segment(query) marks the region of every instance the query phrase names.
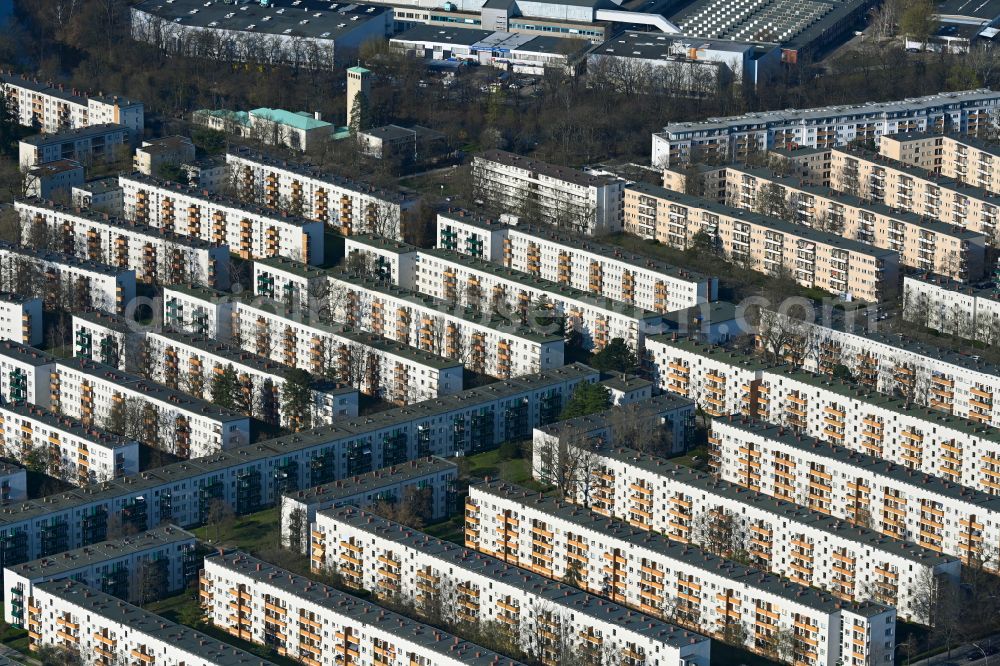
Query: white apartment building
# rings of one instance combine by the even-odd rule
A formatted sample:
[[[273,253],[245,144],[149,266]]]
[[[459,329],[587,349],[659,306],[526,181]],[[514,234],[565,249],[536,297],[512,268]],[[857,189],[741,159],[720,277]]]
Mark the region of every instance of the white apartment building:
[[[425,293],[414,292],[341,270],[330,272],[331,299],[330,304],[332,318],[375,334],[460,363],[472,371],[504,379],[560,366],[564,363],[564,341],[561,335],[533,330],[516,319],[512,320],[488,311],[465,307],[464,303],[453,304]],[[433,270],[422,265],[420,271]]]
[[[61,295],[71,296],[75,307],[85,308],[90,307],[120,314],[136,296],[135,272],[130,269],[116,268],[107,264],[78,258],[63,253],[44,250],[37,250],[0,241],[0,263],[7,269],[0,276],[8,288],[16,285],[14,269],[29,265],[43,280],[44,300],[56,299]]]
[[[132,399],[141,405],[148,426],[144,434],[154,443],[184,458],[204,456],[223,450],[249,444],[250,438],[248,417],[217,406],[109,366],[84,359],[75,359],[68,361],[58,361],[51,373],[51,408],[87,424],[106,424],[115,406]]]
[[[986,89],[942,93],[916,98],[885,102],[749,113],[744,115],[710,119],[700,122],[680,122],[671,124],[652,136],[651,164],[658,167],[666,167],[707,156],[719,155],[726,159],[741,160],[758,151],[795,146],[815,148],[845,145],[855,140],[876,139],[882,135],[904,132],[960,132],[974,135],[991,127],[995,121],[1000,103],[1000,94]]]
[[[6,403],[25,402],[42,407],[50,407],[50,392],[48,388],[50,374],[55,369],[56,359],[47,353],[29,346],[9,340],[2,340],[0,344],[0,397]]]
[[[123,190],[124,217],[135,222],[180,235],[198,238],[206,242],[225,245],[243,259],[255,259],[279,255],[305,263],[317,264],[323,262],[324,252],[323,224],[305,218],[262,208],[256,205],[222,197],[203,190],[135,173],[118,177]]]
[[[881,136],[879,142],[879,153],[887,157],[923,169],[936,172],[948,178],[994,193],[1000,193],[1000,151],[993,145],[969,135],[950,135],[919,133],[906,133]]]
[[[992,345],[1000,342],[1000,299],[995,285],[983,286],[971,286],[946,279],[937,275],[905,275],[903,283],[903,318],[916,324],[923,325],[941,332],[971,340],[978,340]]]
[[[71,202],[75,207],[103,212],[119,217],[124,214],[122,189],[119,184],[117,176],[109,176],[104,178],[85,182],[79,185],[73,186],[71,190]]]
[[[10,102],[20,125],[39,128],[42,132],[49,133],[107,123],[116,123],[127,127],[133,135],[141,135],[144,125],[144,107],[142,103],[117,96],[92,95],[88,92],[71,88],[67,90],[63,85],[43,82],[7,71],[0,73],[0,88]]]
[[[337,663],[350,654],[350,663],[360,666],[375,666],[379,664],[432,666],[518,666],[518,662],[334,588],[279,568],[237,550],[206,556],[200,582],[199,596],[210,622],[234,636],[254,643],[273,646],[282,654],[301,663],[315,665]]]
[[[521,649],[547,664],[555,664],[568,650],[583,655],[609,655],[638,664],[684,664],[688,666],[706,666],[709,661],[709,639],[685,629],[562,584],[537,573],[436,538],[353,507],[344,507],[318,512],[312,538],[314,556],[321,553],[322,565],[312,564],[315,571],[338,572],[348,586],[370,591],[379,598],[401,598],[421,600],[427,595],[439,598],[444,614],[453,621],[477,624],[488,621],[504,624]]]
[[[419,248],[411,245],[383,237],[369,234],[356,234],[345,238],[345,265],[354,270],[360,269],[381,281],[397,285],[410,290],[416,290],[416,266]]]
[[[543,162],[501,150],[489,150],[473,159],[472,172],[476,196],[492,205],[513,213],[533,222],[541,222],[589,236],[613,233],[622,229],[623,180],[607,175],[595,175],[579,170]]]
[[[48,557],[8,567],[3,571],[5,620],[15,627],[25,628],[25,602],[33,596],[34,587],[45,582],[69,579],[123,600],[135,603],[146,603],[160,597],[183,590],[197,575],[196,536],[173,525],[165,525],[140,534],[104,541],[62,553],[57,557]]]
[[[28,495],[27,490],[27,480],[26,469],[12,464],[0,463],[0,505],[5,505],[14,502],[21,502],[27,500]]]
[[[891,538],[916,541],[924,547],[939,553],[993,563],[1000,541],[1000,498],[925,473],[825,442],[781,426],[739,418],[714,421],[709,442],[713,465],[720,478],[776,497],[790,492],[800,504],[834,517],[864,522]]]
[[[1000,369],[975,357],[911,340],[899,334],[888,335],[838,324],[829,327],[816,323],[799,325],[807,343],[801,355],[805,370],[823,372],[831,358],[850,369],[857,383],[887,394],[907,397],[918,404],[931,405],[935,408],[980,424],[1000,427]],[[773,320],[779,326],[780,315]],[[994,406],[994,394],[999,399]]]
[[[431,522],[449,517],[455,510],[456,481],[459,475],[458,465],[437,456],[429,456],[313,487],[284,494],[281,498],[281,532],[283,545],[306,553],[310,547],[309,529],[316,519],[317,512],[336,507],[350,505],[364,508],[380,503],[397,504],[401,503],[422,504],[414,510],[427,512],[421,517],[426,521]]]
[[[10,340],[31,346],[39,346],[43,340],[43,307],[41,298],[21,295],[9,292],[0,292],[0,339]]]
[[[584,349],[602,350],[612,339],[620,338],[641,356],[646,335],[661,333],[663,323],[661,313],[578,289],[570,285],[548,280],[484,260],[441,249],[419,251],[416,282],[418,291],[446,302],[476,309],[489,310],[526,323],[527,327],[544,332],[549,329],[555,333],[557,326],[539,324],[537,319],[554,316],[564,318],[565,330],[580,333]]]
[[[957,280],[974,282],[980,279],[984,271],[986,238],[983,234],[960,226],[923,217],[915,213],[892,208],[884,204],[864,201],[850,192],[838,192],[829,188],[806,185],[794,178],[777,174],[767,169],[738,166],[727,166],[720,169],[724,174],[726,203],[747,210],[757,210],[763,199],[773,196],[775,189],[784,197],[787,215],[792,216],[797,223],[833,232],[847,238],[897,252],[901,265],[949,276]]]
[[[128,318],[97,310],[90,310],[73,314],[73,356],[105,364],[123,370],[142,370],[141,345],[145,335],[145,330],[137,326],[135,331],[130,327]]]
[[[269,208],[297,211],[305,218],[317,221],[345,236],[361,233],[375,234],[396,240],[402,240],[402,228],[408,213],[417,205],[417,200],[408,198],[400,193],[377,189],[366,183],[323,172],[309,165],[285,162],[242,148],[226,154],[232,186],[241,200],[254,202]]]
[[[178,135],[172,135],[149,141],[144,140],[135,151],[133,162],[134,170],[149,176],[159,176],[161,167],[168,165],[178,166],[196,159],[196,149],[192,141],[189,137]]]
[[[276,505],[281,495],[431,455],[448,456],[479,453],[507,441],[521,441],[531,436],[532,428],[555,422],[580,382],[597,382],[600,373],[579,363],[529,376],[491,384],[452,395],[342,421],[331,425],[187,460],[121,479],[0,508],[0,564],[8,566],[104,540],[109,518],[138,533],[169,521],[187,529],[206,523],[214,500],[224,502],[239,516]]]
[[[73,188],[84,185],[84,167],[80,163],[70,159],[61,159],[53,162],[38,164],[30,168],[24,176],[24,192],[25,196],[38,197],[49,200],[59,199],[66,200],[70,198]]]
[[[354,325],[326,324],[319,320],[299,316],[276,301],[251,300],[234,300],[232,306],[232,342],[244,349],[291,366],[305,369],[318,376],[333,376],[366,394],[403,405],[452,394],[462,390],[464,368],[459,360],[450,360],[418,348],[358,329]]]
[[[232,329],[232,307],[231,294],[202,286],[178,285],[164,286],[163,295],[163,323],[167,327],[223,341],[231,341]]]
[[[68,579],[41,583],[33,587],[32,596],[26,600],[26,621],[30,649],[34,650],[41,646],[62,647],[79,654],[90,663],[108,666],[122,662],[176,666],[275,666],[271,662],[185,626],[171,622],[162,617],[80,583]]]
[[[358,393],[356,389],[329,380],[313,379],[309,387],[311,398],[307,414],[291,415],[286,408],[284,391],[290,366],[229,345],[216,340],[179,331],[165,330],[151,331],[145,335],[146,350],[156,358],[161,360],[154,369],[152,379],[171,389],[183,388],[184,392],[200,399],[213,401],[212,380],[230,366],[235,370],[238,387],[238,401],[244,406],[240,411],[266,422],[297,430],[331,424],[337,420],[358,415]]]
[[[852,665],[892,663],[896,609],[874,602],[851,603],[812,588],[669,539],[619,520],[600,516],[580,506],[503,482],[494,481],[471,485],[465,507],[465,546],[560,581],[575,570],[579,587],[655,617],[672,617],[674,621],[707,634],[722,637],[734,623],[746,628],[743,647],[758,653],[772,652],[776,633],[791,632],[797,639],[793,648],[778,656],[779,660],[795,664]]]
[[[482,259],[556,283],[647,310],[665,313],[716,300],[718,296],[718,278],[708,277],[615,247],[592,241],[582,241],[552,230],[519,223],[515,226],[487,219],[459,210],[438,215],[437,247]]]
[[[16,460],[25,460],[31,451],[43,451],[47,474],[79,486],[139,473],[139,446],[137,442],[49,410],[26,403],[8,403],[0,406],[0,445],[4,455]]]
[[[323,315],[327,309],[325,302],[328,296],[328,281],[324,270],[280,256],[276,256],[253,261],[253,293],[276,301],[283,304],[291,310],[297,310],[314,315]]]
[[[849,192],[866,199],[882,203],[891,208],[912,212],[930,219],[958,226],[982,234],[990,246],[999,244],[997,219],[1000,214],[1000,195],[945,177],[940,174],[908,165],[862,148],[843,147],[831,149],[830,166],[830,186],[835,190]]]
[[[926,610],[920,599],[928,577],[938,575],[958,577],[961,565],[958,558],[943,555],[909,542],[888,538],[879,531],[743,487],[630,448],[600,448],[592,458],[590,486],[579,484],[569,499],[599,515],[624,521],[632,527],[658,533],[680,544],[705,544],[708,526],[723,517],[730,517],[736,527],[730,545],[732,553],[744,556],[751,565],[785,577],[799,584],[825,589],[838,598],[859,603],[872,600],[897,608],[901,617],[924,622]],[[535,430],[535,447],[540,451],[552,444],[559,431],[550,426]],[[535,454],[533,476],[546,483],[550,476],[541,456]],[[661,498],[662,511],[649,508],[654,499]]]
[[[876,303],[894,295],[898,279],[899,257],[896,252],[820,230],[728,206],[706,198],[696,197],[643,183],[633,183],[625,189],[624,220],[625,231],[643,238],[655,239],[674,248],[688,249],[699,235],[705,236],[725,258],[764,273],[788,270],[802,286],[823,289],[841,297]]]
[[[106,213],[71,208],[38,199],[16,200],[14,205],[21,218],[22,233],[28,238],[34,225],[45,225],[59,250],[80,259],[101,262],[120,268],[133,270],[139,281],[164,284],[187,283],[205,284],[220,289],[229,288],[229,248],[223,244],[210,242],[110,216]]]
[[[19,140],[19,165],[22,170],[38,165],[59,160],[73,160],[87,167],[94,165],[110,165],[127,158],[130,150],[130,130],[119,124],[99,124],[81,128],[63,130],[53,134],[39,134]]]

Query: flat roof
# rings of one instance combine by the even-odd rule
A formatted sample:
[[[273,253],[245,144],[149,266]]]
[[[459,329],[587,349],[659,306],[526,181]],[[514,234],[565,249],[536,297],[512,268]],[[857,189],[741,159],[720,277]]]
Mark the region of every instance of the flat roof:
[[[684,352],[695,354],[700,356],[751,371],[763,370],[778,367],[758,357],[741,353],[722,346],[702,341],[695,335],[681,336],[676,333],[668,333],[659,335],[649,336],[646,340],[672,347]]]
[[[632,190],[665,200],[735,218],[780,232],[833,247],[877,257],[898,256],[896,252],[827,232],[745,210],[731,207],[714,201],[673,191],[663,187],[640,182],[636,182],[626,186],[626,190]]]
[[[51,428],[84,440],[88,443],[114,449],[130,445],[133,441],[116,434],[93,425],[88,425],[79,420],[30,403],[22,402],[7,402],[0,406],[0,410],[27,419],[36,420]]]
[[[425,24],[418,24],[399,34],[392,37],[390,41],[401,42],[416,42],[447,43],[469,47],[489,37],[494,31],[472,28],[451,27]]]
[[[288,272],[307,279],[321,279],[325,277],[325,271],[305,263],[280,255],[275,255],[270,257],[254,259],[254,263],[269,267],[278,270]]]
[[[388,252],[398,254],[406,254],[419,252],[420,248],[401,241],[394,240],[384,236],[373,234],[353,234],[345,238],[345,242],[362,244],[371,247],[375,250]]]
[[[293,573],[268,562],[253,557],[241,551],[236,550],[208,555],[206,560],[255,581],[257,585],[277,587],[303,600],[320,607],[328,609],[334,614],[355,619],[420,646],[426,651],[435,652],[447,658],[475,666],[512,666],[520,663],[450,634],[393,612],[383,607],[314,580]]]
[[[852,602],[844,601],[817,589],[792,582],[785,577],[718,556],[696,546],[673,541],[658,533],[632,526],[622,520],[601,516],[579,505],[567,503],[554,496],[547,496],[507,482],[491,480],[477,483],[470,488],[522,506],[529,511],[535,511],[612,539],[628,550],[643,549],[707,572],[817,610],[833,614],[844,608],[854,610]],[[882,606],[883,611],[890,607]]]
[[[609,371],[610,377],[600,381],[601,384],[611,389],[623,392],[635,391],[644,388],[649,388],[653,386],[653,382],[634,374],[627,374],[615,371]]]
[[[355,4],[325,0],[270,0],[268,7],[254,1],[237,5],[219,2],[208,5],[202,0],[175,0],[168,2],[161,0],[147,0],[133,8],[185,26],[231,32],[266,34],[292,38],[327,39],[333,40],[351,32],[373,18],[380,17],[391,9],[387,7]]]
[[[36,588],[43,592],[82,609],[93,616],[105,618],[112,622],[128,628],[134,634],[145,635],[210,662],[218,666],[275,666],[272,662],[230,645],[184,625],[178,624],[105,593],[69,579],[41,583]]]
[[[315,118],[311,115],[305,112],[293,112],[282,109],[263,107],[249,110],[248,114],[274,123],[306,131],[320,129],[333,126],[332,124]]]
[[[945,291],[950,291],[966,296],[1000,302],[1000,284],[987,280],[974,284],[969,284],[957,281],[949,277],[931,273],[919,273],[904,274],[904,286],[907,281],[926,284]]]
[[[119,133],[127,134],[129,130],[124,125],[113,123],[106,123],[65,130],[53,133],[34,135],[21,139],[21,143],[39,147],[59,144],[80,139],[91,138]]]
[[[695,402],[685,397],[669,392],[665,392],[648,399],[625,406],[613,406],[605,410],[587,415],[562,420],[537,428],[548,435],[559,437],[564,431],[591,432],[597,429],[604,428],[608,422],[608,418],[615,414],[630,410],[631,414],[637,417],[652,415],[661,415],[681,409],[695,409]]]
[[[73,255],[49,250],[38,250],[24,246],[16,245],[0,239],[0,250],[23,256],[30,257],[40,261],[60,264],[95,273],[116,277],[124,275],[134,275],[134,269],[118,268],[105,263],[98,262],[87,259],[80,259]]]
[[[36,367],[57,363],[56,357],[44,351],[12,340],[0,340],[0,356],[4,356],[18,362],[24,363]]]
[[[611,56],[652,60],[671,60],[690,61],[699,60],[688,57],[688,49],[705,49],[738,53],[743,53],[753,49],[753,45],[746,42],[737,42],[719,39],[705,38],[682,35],[673,35],[656,32],[643,32],[628,30],[619,33],[591,50],[590,56]],[[709,64],[723,64],[713,61],[699,61]]]
[[[620,181],[615,177],[604,175],[596,175],[580,170],[545,162],[503,150],[492,149],[484,152],[476,157],[508,166],[531,171],[551,178],[573,183],[580,186],[593,187],[601,187]]]
[[[131,330],[128,319],[121,315],[93,308],[71,313],[73,318],[82,320],[99,326],[104,327],[116,332],[128,334]]]
[[[66,172],[78,170],[83,170],[83,166],[79,162],[69,159],[61,159],[37,164],[28,169],[28,173],[36,177],[44,177]]]
[[[60,553],[56,555],[6,567],[7,570],[31,580],[44,577],[50,579],[61,577],[83,568],[124,558],[150,550],[184,542],[197,542],[195,535],[174,525],[166,524],[139,534],[116,539],[108,540]]]
[[[653,617],[591,595],[576,588],[550,579],[528,570],[508,564],[498,559],[437,538],[354,507],[349,506],[325,510],[321,514],[342,523],[447,563],[454,568],[469,571],[486,577],[496,583],[514,586],[528,593],[587,616],[616,625],[622,630],[634,632],[654,641],[676,648],[682,648],[708,639],[706,637]]]
[[[105,178],[88,181],[78,185],[73,186],[74,190],[78,189],[95,194],[101,194],[122,189],[117,176],[110,176]]]
[[[385,487],[404,483],[431,475],[448,472],[458,473],[458,465],[437,456],[429,456],[389,467],[379,469],[363,474],[284,494],[284,497],[307,504],[336,501],[343,498],[369,493]]]
[[[19,87],[81,105],[86,106],[91,99],[102,103],[115,104],[123,108],[133,106],[142,106],[141,102],[134,101],[122,96],[113,95],[107,96],[69,87],[61,83],[50,81],[40,81],[35,77],[30,77],[24,74],[16,74],[10,70],[0,72],[0,83]]]

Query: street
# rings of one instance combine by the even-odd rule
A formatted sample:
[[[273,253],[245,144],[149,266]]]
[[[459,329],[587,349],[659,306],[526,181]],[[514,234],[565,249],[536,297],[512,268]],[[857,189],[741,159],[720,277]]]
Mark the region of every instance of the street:
[[[967,660],[967,655],[974,650],[979,651],[985,648],[988,652],[989,647],[1000,648],[1000,633],[953,648],[950,657],[945,654],[938,655],[921,660],[911,662],[908,666],[943,666],[952,664],[956,666],[1000,666],[1000,652],[973,660]],[[896,664],[904,664],[907,662],[898,660]]]

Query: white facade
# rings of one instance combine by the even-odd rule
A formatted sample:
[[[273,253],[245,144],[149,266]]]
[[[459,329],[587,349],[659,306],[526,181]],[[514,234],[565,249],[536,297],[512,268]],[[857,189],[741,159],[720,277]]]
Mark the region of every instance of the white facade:
[[[713,423],[710,444],[714,468],[721,479],[753,488],[767,495],[780,496],[783,488],[807,505],[838,518],[863,520],[891,538],[917,541],[933,551],[993,563],[1000,543],[1000,499],[916,470],[903,468],[895,464],[793,432],[780,426],[751,422],[717,420]]]
[[[331,299],[331,316],[335,319],[396,341],[461,363],[473,371],[504,379],[560,366],[564,363],[564,343],[562,338],[551,333],[539,332],[488,312],[478,312],[465,308],[463,303],[454,305],[424,293],[413,292],[343,271],[330,273]],[[432,271],[422,264],[420,271]]]
[[[209,288],[193,286],[172,285],[164,287],[163,296],[163,323],[167,327],[223,341],[230,341],[232,333],[232,302],[229,294]]]
[[[109,165],[128,157],[130,134],[128,128],[117,124],[100,124],[78,129],[64,130],[54,134],[41,134],[25,138],[19,141],[19,164],[22,170],[44,163],[67,159],[76,161],[87,167],[94,165]]]
[[[323,262],[324,252],[323,227],[320,223],[223,198],[198,189],[137,174],[119,176],[119,181],[123,190],[124,216],[129,220],[183,236],[190,236],[209,243],[227,245],[231,251],[244,259],[271,257],[278,255],[306,263],[316,264]]]
[[[0,339],[10,340],[31,346],[39,346],[43,340],[43,312],[42,299],[35,297],[27,297],[5,292],[0,292]]]
[[[29,648],[34,649],[43,645],[65,647],[99,663],[110,664],[121,661],[168,666],[274,666],[271,662],[219,641],[186,626],[173,623],[160,616],[71,580],[42,583],[34,587],[26,605]]]
[[[133,135],[141,134],[144,126],[144,108],[142,103],[115,96],[91,95],[85,91],[73,89],[66,90],[63,84],[41,83],[21,75],[5,72],[0,75],[0,87],[12,103],[17,117],[21,125],[38,128],[42,132],[49,133],[107,123],[118,123],[128,128]]]
[[[709,640],[703,636],[567,586],[530,571],[489,556],[471,553],[462,546],[451,544],[350,506],[318,513],[312,539],[314,553],[321,550],[323,566],[312,565],[314,570],[339,572],[348,586],[369,590],[379,598],[421,598],[422,593],[440,597],[444,614],[454,621],[493,621],[507,625],[520,648],[550,662],[567,649],[627,655],[637,663],[707,666],[709,659]],[[543,612],[532,610],[544,606]],[[557,639],[561,632],[565,642]]]
[[[29,169],[25,176],[25,195],[50,200],[58,199],[67,200],[71,197],[72,189],[84,184],[84,167],[78,162],[69,159],[61,160],[36,165]]]
[[[377,189],[365,183],[317,170],[311,167],[272,159],[246,150],[226,154],[232,185],[242,199],[258,202],[267,207],[297,210],[307,219],[318,221],[347,237],[355,233],[370,233],[397,240],[402,238],[402,224],[405,214],[417,201],[406,199],[402,194]]]
[[[707,277],[611,246],[589,241],[581,241],[546,229],[519,224],[513,226],[476,217],[463,211],[438,214],[437,247],[482,259],[556,283],[647,310],[664,313],[716,300],[718,296],[718,280],[714,277]]]
[[[129,326],[129,320],[122,316],[95,310],[73,314],[73,356],[105,364],[123,370],[141,370],[142,360],[139,353],[139,345],[144,336],[141,330],[132,331]]]
[[[0,464],[0,504],[5,505],[14,502],[19,502],[24,501],[28,498],[27,485],[27,477],[25,468],[9,464]]]
[[[919,98],[851,106],[833,106],[799,110],[792,109],[710,119],[702,122],[681,122],[668,125],[660,132],[653,134],[651,162],[654,166],[665,167],[687,162],[700,154],[720,154],[725,158],[738,160],[751,152],[789,146],[824,147],[846,144],[856,139],[877,139],[880,135],[914,131],[951,131],[976,134],[989,128],[995,121],[1000,94],[986,89],[934,94]]]
[[[15,208],[21,216],[22,232],[27,236],[34,224],[44,225],[63,251],[78,258],[103,262],[121,268],[133,270],[140,281],[165,284],[184,283],[204,284],[220,289],[229,288],[229,250],[225,245],[208,242],[145,225],[136,224],[104,214],[86,210],[72,209],[39,200],[15,200]]]
[[[69,579],[130,602],[143,603],[182,590],[197,572],[194,566],[197,538],[192,534],[169,524],[137,535],[104,541],[63,553],[58,557],[48,557],[4,568],[3,575],[5,621],[21,629],[25,627],[25,601],[33,596],[34,586],[45,582]],[[148,582],[155,581],[155,590],[142,590],[144,576]]]
[[[660,313],[592,293],[448,250],[431,249],[419,251],[416,277],[417,291],[445,302],[495,312],[515,320],[525,320],[529,329],[535,329],[540,333],[557,333],[556,326],[538,324],[537,319],[555,315],[565,318],[565,330],[580,333],[584,349],[602,350],[612,339],[620,338],[638,354],[643,355],[645,336],[662,332],[662,317]]]
[[[135,271],[128,269],[116,268],[107,264],[77,258],[71,255],[13,245],[5,241],[0,241],[0,264],[9,267],[15,264],[29,265],[44,276],[46,293],[75,293],[74,307],[91,307],[102,310],[121,313],[136,296]]]
[[[135,399],[156,418],[157,424],[143,433],[153,441],[158,441],[174,453],[184,458],[201,456],[250,443],[249,418],[230,411],[106,365],[83,359],[57,362],[51,374],[52,409],[88,424],[105,424],[111,414],[113,405],[129,399]]]
[[[0,407],[0,445],[5,456],[24,461],[32,450],[43,450],[47,474],[79,486],[99,482],[139,472],[139,446],[136,442],[43,408],[28,404],[9,403]]]
[[[834,596],[771,575],[635,527],[620,520],[597,516],[579,507],[514,485],[493,481],[470,486],[466,507],[465,546],[532,570],[556,580],[564,579],[570,569],[577,569],[580,587],[656,617],[676,616],[709,635],[722,635],[726,626],[736,623],[745,629],[745,649],[764,653],[768,647],[768,634],[789,630],[799,639],[796,647],[778,658],[785,662],[822,665],[890,664],[894,646],[895,609],[875,603],[848,604]],[[850,639],[860,638],[860,646]]]
[[[366,271],[377,279],[411,290],[416,290],[416,266],[419,248],[397,241],[369,234],[356,234],[345,238],[345,263],[350,269],[360,265]]]
[[[581,484],[569,499],[598,515],[618,519],[635,528],[661,534],[674,542],[704,545],[709,525],[723,516],[731,516],[735,527],[728,547],[756,567],[784,576],[799,584],[823,588],[838,598],[859,603],[873,600],[898,608],[901,617],[927,622],[920,596],[929,577],[939,575],[958,577],[961,565],[957,557],[945,556],[910,542],[888,538],[881,532],[719,479],[661,458],[624,448],[597,451],[591,462],[591,480],[589,487]],[[544,482],[550,478],[542,452],[557,441],[558,430],[548,427],[535,430],[533,476]]]
[[[459,472],[457,464],[438,457],[428,457],[406,462],[311,488],[284,494],[281,499],[281,529],[283,545],[307,553],[310,544],[309,528],[315,522],[317,512],[335,507],[351,505],[363,508],[379,503],[397,504],[418,501],[424,501],[427,514],[421,518],[431,522],[447,518],[454,512],[455,483]]]
[[[328,664],[340,662],[349,653],[352,665],[367,666],[386,664],[393,666],[517,666],[517,662],[444,632],[392,612],[372,603],[259,560],[238,551],[206,556],[199,593],[209,621],[232,635],[254,643],[274,646],[287,657],[306,664]]]
[[[0,398],[7,402],[25,402],[42,407],[48,407],[50,403],[50,393],[48,389],[49,376],[55,367],[56,359],[45,352],[23,344],[8,340],[0,341]]]
[[[952,335],[993,345],[1000,342],[1000,299],[995,287],[976,288],[931,276],[923,277],[906,275],[903,282],[903,319]]]
[[[296,310],[315,315],[323,314],[328,291],[328,283],[325,271],[279,256],[256,260],[253,264],[253,293],[283,304],[291,310]]]
[[[473,179],[478,197],[530,220],[542,222],[590,236],[622,231],[624,181],[610,176],[591,175],[585,172],[542,162],[504,151],[490,150],[475,157],[472,165]]]

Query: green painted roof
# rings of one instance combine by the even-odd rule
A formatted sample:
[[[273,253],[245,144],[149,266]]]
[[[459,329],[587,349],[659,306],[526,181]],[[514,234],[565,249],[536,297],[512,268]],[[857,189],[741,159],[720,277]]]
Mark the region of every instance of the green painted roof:
[[[361,74],[367,74],[371,73],[370,70],[360,66],[353,66],[346,71]]]
[[[321,120],[317,120],[310,115],[303,112],[294,113],[281,109],[274,109],[263,107],[249,111],[250,115],[257,116],[276,123],[289,126],[301,130],[311,130],[326,127],[331,127],[330,123]]]

